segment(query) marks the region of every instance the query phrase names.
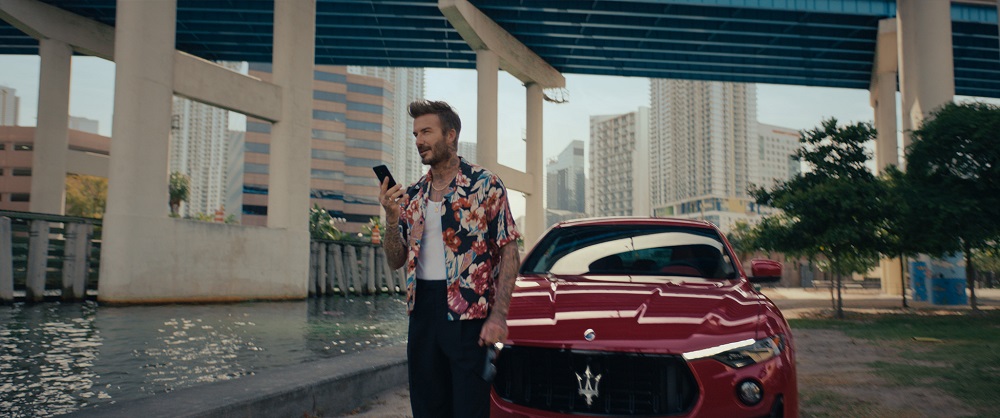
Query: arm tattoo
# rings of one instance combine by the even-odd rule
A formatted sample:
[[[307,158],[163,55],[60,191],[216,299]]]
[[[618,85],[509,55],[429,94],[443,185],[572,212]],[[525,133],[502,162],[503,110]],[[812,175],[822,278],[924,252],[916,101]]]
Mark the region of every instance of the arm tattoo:
[[[515,285],[517,273],[520,266],[520,262],[518,248],[516,240],[512,240],[506,244],[501,248],[501,256],[499,276],[497,280],[496,293],[495,301],[492,310],[504,320],[506,320],[511,300],[512,292]]]
[[[387,225],[386,232],[382,240],[382,248],[385,253],[388,264],[394,270],[398,269],[403,266],[406,261],[407,252],[400,232],[398,226],[394,227]]]

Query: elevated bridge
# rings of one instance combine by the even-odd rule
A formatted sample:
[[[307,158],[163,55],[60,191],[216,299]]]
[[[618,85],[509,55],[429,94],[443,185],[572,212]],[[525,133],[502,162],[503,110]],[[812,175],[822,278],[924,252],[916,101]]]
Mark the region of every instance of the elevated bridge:
[[[900,163],[896,148],[896,90],[901,91],[904,133],[956,94],[1000,98],[1000,50],[996,1],[975,0],[545,0],[513,2],[508,0],[154,0],[0,0],[0,53],[41,55],[39,107],[34,151],[31,211],[61,214],[65,172],[70,56],[79,53],[116,61],[116,91],[100,297],[111,302],[209,301],[221,294],[239,298],[305,298],[309,248],[305,213],[309,205],[309,130],[314,64],[457,68],[474,68],[478,71],[477,160],[503,177],[510,188],[527,193],[527,214],[543,214],[542,100],[559,98],[566,73],[673,78],[869,89],[879,136],[877,147],[878,167]],[[166,173],[170,125],[170,98],[176,94],[272,122],[268,228],[199,225],[168,218]],[[497,164],[497,72],[502,68],[526,84],[528,169],[523,173]],[[231,72],[207,60],[272,61],[274,78],[270,83]],[[543,216],[527,216],[525,229],[529,246],[543,230]]]

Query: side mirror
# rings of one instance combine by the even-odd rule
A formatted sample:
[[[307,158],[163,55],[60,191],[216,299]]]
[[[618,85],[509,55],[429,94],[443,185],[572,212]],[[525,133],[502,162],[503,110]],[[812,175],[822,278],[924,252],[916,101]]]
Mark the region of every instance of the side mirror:
[[[780,281],[782,273],[782,264],[776,261],[763,259],[755,259],[751,261],[751,274],[748,280],[752,283],[771,283]]]

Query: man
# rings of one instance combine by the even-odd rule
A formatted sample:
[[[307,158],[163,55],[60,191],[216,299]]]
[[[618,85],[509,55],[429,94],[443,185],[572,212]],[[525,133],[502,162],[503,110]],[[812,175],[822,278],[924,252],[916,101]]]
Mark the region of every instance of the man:
[[[479,166],[470,164],[457,155],[457,143],[461,128],[460,118],[446,102],[421,100],[409,104],[416,146],[423,163],[430,166],[429,172],[404,191],[400,184],[388,189],[388,178],[381,185],[380,201],[386,212],[386,231],[382,246],[393,269],[405,266],[409,323],[407,351],[411,405],[414,417],[487,417],[489,413],[490,374],[486,373],[489,351],[495,343],[503,341],[507,333],[506,319],[516,276],[520,263],[516,240],[519,236],[510,211],[505,187],[497,176]]]

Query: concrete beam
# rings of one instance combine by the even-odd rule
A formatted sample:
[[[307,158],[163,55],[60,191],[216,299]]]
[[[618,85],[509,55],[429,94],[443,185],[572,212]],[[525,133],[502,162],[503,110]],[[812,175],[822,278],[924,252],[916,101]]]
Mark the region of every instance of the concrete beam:
[[[72,13],[54,6],[49,5],[36,0],[0,0],[0,18],[27,34],[37,39],[52,39],[61,41],[70,45],[74,51],[84,54],[112,60],[114,52],[114,28]]]
[[[466,0],[438,0],[438,8],[473,50],[487,49],[496,53],[500,59],[500,67],[526,84],[534,82],[543,88],[565,88],[565,80],[564,76],[508,32]]]
[[[174,51],[174,88],[175,94],[200,102],[272,122],[280,121],[282,104],[280,87],[251,76],[240,74],[209,61],[180,51]]]
[[[211,62],[180,51],[174,51],[174,88],[176,94],[203,103],[273,122],[279,119],[281,112],[281,89],[275,85],[250,76],[237,73]],[[0,0],[0,18],[38,40],[52,39],[66,43],[76,52],[114,61],[115,28],[36,0]]]
[[[488,166],[484,166],[496,175],[500,177],[504,183],[505,187],[529,194],[534,190],[534,175],[514,169],[498,163],[495,163]]]
[[[68,150],[65,173],[69,173],[108,178],[108,174],[109,156],[84,151],[72,150]]]

